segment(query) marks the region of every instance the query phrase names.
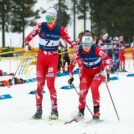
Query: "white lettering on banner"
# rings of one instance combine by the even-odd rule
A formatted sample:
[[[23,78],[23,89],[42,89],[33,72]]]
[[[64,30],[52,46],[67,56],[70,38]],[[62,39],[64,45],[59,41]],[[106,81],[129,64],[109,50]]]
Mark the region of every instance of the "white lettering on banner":
[[[48,68],[48,72],[53,72],[53,68],[51,67],[52,68]]]
[[[58,46],[59,44],[59,40],[53,41],[55,40],[46,40],[39,37],[39,44],[43,45],[44,46]]]
[[[99,55],[102,56],[103,56],[104,52],[101,50],[100,49]]]

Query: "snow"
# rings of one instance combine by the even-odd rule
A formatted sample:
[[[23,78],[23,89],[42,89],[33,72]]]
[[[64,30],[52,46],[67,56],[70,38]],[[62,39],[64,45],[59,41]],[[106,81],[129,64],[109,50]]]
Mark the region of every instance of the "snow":
[[[0,133],[9,134],[22,134],[26,133],[33,134],[40,134],[44,133],[49,134],[133,134],[134,132],[133,122],[134,118],[134,90],[133,85],[134,77],[126,77],[127,73],[133,72],[132,61],[126,61],[126,67],[131,71],[124,73],[114,74],[110,75],[119,77],[119,80],[114,81],[110,81],[108,84],[109,88],[120,118],[119,122],[115,112],[109,95],[106,86],[104,82],[100,87],[101,103],[101,118],[104,122],[96,124],[92,124],[86,125],[84,122],[92,119],[92,115],[90,113],[86,108],[85,113],[85,121],[79,123],[75,123],[64,125],[64,122],[57,122],[52,125],[49,124],[48,118],[51,112],[50,96],[46,84],[44,90],[47,92],[44,94],[43,105],[43,120],[32,120],[31,117],[35,113],[36,109],[35,100],[35,95],[28,94],[31,90],[36,90],[37,82],[30,83],[19,85],[12,86],[11,88],[4,87],[0,87],[0,95],[9,94],[13,97],[12,99],[0,100]],[[71,120],[78,112],[78,96],[74,89],[69,90],[59,89],[63,86],[68,85],[67,81],[69,77],[65,76],[56,78],[55,85],[57,91],[58,99],[58,103],[59,119],[63,119],[67,121]],[[91,92],[90,89],[87,98],[87,104],[92,112],[93,108]],[[8,67],[9,61],[2,60],[0,63],[1,68],[4,70]],[[79,76],[75,74],[74,79],[75,79],[74,84],[79,92]],[[20,61],[14,61],[11,66],[14,73]],[[1,77],[0,76],[0,80],[9,79],[9,76]],[[35,69],[30,76],[31,78],[35,77]],[[21,76],[19,77],[25,78],[25,76]]]

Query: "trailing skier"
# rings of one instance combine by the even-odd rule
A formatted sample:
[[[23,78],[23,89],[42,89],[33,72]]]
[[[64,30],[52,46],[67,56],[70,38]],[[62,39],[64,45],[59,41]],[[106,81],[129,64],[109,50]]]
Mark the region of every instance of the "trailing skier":
[[[79,103],[79,108],[78,106],[79,111],[77,116],[74,119],[78,121],[84,119],[84,113],[86,102],[86,98],[89,88],[90,86],[91,88],[92,97],[93,101],[94,109],[93,119],[95,120],[99,120],[100,118],[100,98],[99,87],[105,78],[104,73],[104,69],[109,69],[111,64],[111,60],[109,56],[96,45],[91,43],[93,42],[93,40],[91,36],[89,36],[86,34],[84,34],[82,38],[81,45],[83,46],[80,46],[78,51],[76,53],[77,58],[81,58],[83,63],[81,80],[80,83]]]
[[[123,36],[121,36],[119,37],[119,41],[120,45],[119,43],[120,54],[119,52],[120,56],[121,66],[121,71],[126,72],[125,65],[125,47],[126,43],[123,38]]]

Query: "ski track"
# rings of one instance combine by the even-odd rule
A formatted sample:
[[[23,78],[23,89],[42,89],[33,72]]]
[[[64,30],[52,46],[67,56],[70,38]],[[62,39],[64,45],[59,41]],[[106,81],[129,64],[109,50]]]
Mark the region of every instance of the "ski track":
[[[43,120],[32,120],[31,117],[35,113],[36,109],[35,100],[35,95],[28,94],[31,90],[36,90],[37,82],[29,83],[21,85],[15,85],[10,88],[4,87],[0,87],[0,95],[6,94],[10,94],[13,98],[12,99],[0,100],[0,133],[9,134],[22,134],[26,133],[35,134],[44,134],[42,133],[49,134],[133,134],[134,132],[133,122],[134,118],[134,103],[133,105],[134,99],[134,77],[126,77],[127,73],[119,73],[119,76],[117,74],[113,74],[110,76],[117,76],[119,80],[109,82],[108,85],[118,113],[120,118],[119,122],[115,112],[109,95],[106,86],[104,82],[100,87],[101,107],[100,106],[101,119],[104,120],[102,123],[86,124],[84,122],[92,119],[91,115],[87,109],[85,111],[85,121],[77,123],[74,122],[71,124],[64,125],[64,122],[54,122],[53,125],[50,125],[48,118],[51,112],[50,96],[46,84],[44,89],[46,92],[43,99]],[[57,90],[58,100],[59,119],[63,119],[67,121],[71,120],[78,112],[78,96],[74,89],[69,90],[59,89],[63,86],[68,85],[67,81],[68,81],[69,76],[65,76],[56,78],[55,86]],[[93,112],[93,108],[91,92],[90,89],[87,96],[87,104]],[[79,76],[75,74],[74,79],[74,85],[77,87],[79,86]],[[12,64],[12,71],[16,70],[15,63],[14,66]],[[4,77],[0,77],[0,80],[10,78],[6,76]],[[5,68],[1,60],[0,65],[1,67]],[[132,73],[133,69],[130,69],[131,74]],[[20,76],[24,78],[26,76]],[[78,91],[80,90],[77,88]]]

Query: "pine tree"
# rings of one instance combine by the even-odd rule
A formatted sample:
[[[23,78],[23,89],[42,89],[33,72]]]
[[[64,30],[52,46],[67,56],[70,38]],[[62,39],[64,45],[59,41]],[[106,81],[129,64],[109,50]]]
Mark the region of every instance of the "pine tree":
[[[134,0],[128,0],[130,1],[122,0],[123,1],[115,0],[90,0],[88,1],[90,6],[91,12],[90,11],[91,18],[90,16],[92,23],[92,32],[99,36],[102,31],[105,31],[112,35],[116,34],[117,36],[122,35],[124,36],[126,41],[131,41],[131,39],[134,33],[133,34],[134,28],[134,24],[133,26],[134,18],[134,11],[133,13],[134,5]]]
[[[67,6],[65,1],[63,0],[58,0],[58,3],[55,4],[54,7],[57,11],[57,23],[58,23],[65,27],[67,26],[70,20],[70,16],[67,12],[68,10],[68,6]]]
[[[0,0],[0,21],[1,29],[0,30],[2,30],[2,47],[5,47],[6,42],[5,41],[5,32],[7,31],[8,33],[9,29],[10,17],[10,5],[11,1],[9,0]]]
[[[77,5],[77,12],[81,14],[79,15],[78,19],[83,19],[84,21],[84,30],[86,30],[86,25],[87,15],[87,11],[89,14],[89,4],[87,0],[80,0]]]
[[[34,12],[32,8],[37,1],[38,0],[12,0],[11,8],[12,8],[11,12],[12,14],[11,27],[11,31],[14,32],[22,33],[22,38],[23,42],[22,43],[22,47],[24,47],[24,46],[25,30],[26,26],[30,25],[32,26],[36,25],[35,19],[39,18],[39,14],[38,16],[39,10],[35,11]]]

